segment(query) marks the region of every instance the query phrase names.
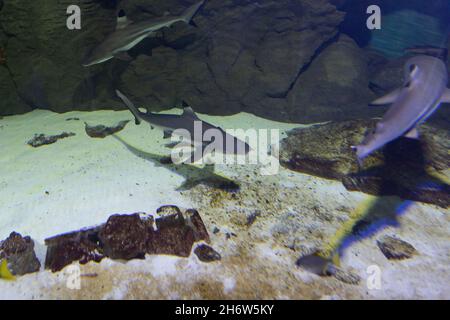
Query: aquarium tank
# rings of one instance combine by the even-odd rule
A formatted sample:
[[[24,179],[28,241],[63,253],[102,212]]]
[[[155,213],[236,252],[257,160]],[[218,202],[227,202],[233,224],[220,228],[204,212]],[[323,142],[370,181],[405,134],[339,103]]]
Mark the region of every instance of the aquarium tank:
[[[0,299],[34,299],[245,300],[450,299],[450,91],[449,86],[450,0],[183,0],[0,0]],[[195,308],[180,304],[172,313],[182,315],[218,313],[224,310]],[[271,314],[271,304],[254,307],[256,314]]]

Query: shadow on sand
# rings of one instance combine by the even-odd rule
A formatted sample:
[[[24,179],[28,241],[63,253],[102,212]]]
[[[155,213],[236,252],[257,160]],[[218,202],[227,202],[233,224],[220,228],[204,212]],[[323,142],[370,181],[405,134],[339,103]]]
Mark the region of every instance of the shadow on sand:
[[[367,192],[375,196],[372,200],[361,204],[358,213],[353,215],[350,227],[344,226],[344,230],[340,229],[329,247],[334,249],[323,252],[316,252],[311,255],[300,258],[297,264],[312,272],[326,274],[332,261],[337,257],[342,257],[347,249],[356,242],[369,238],[389,226],[400,227],[399,217],[404,214],[411,205],[416,201],[427,199],[433,201],[425,201],[447,208],[450,195],[450,188],[449,183],[427,173],[423,147],[421,141],[407,138],[401,138],[387,145],[383,151],[385,161],[383,165],[359,172],[350,176],[351,180],[368,181],[367,185],[363,184]]]
[[[214,170],[214,165],[207,165],[202,168],[191,164],[182,164],[180,165],[172,163],[170,156],[164,156],[144,151],[137,148],[131,145],[117,135],[113,135],[113,137],[127,148],[131,152],[135,155],[143,159],[151,162],[158,166],[162,167],[171,171],[176,174],[184,177],[185,182],[175,190],[182,191],[188,190],[198,185],[203,184],[214,188],[236,193],[240,188],[239,184],[230,179],[215,173]]]

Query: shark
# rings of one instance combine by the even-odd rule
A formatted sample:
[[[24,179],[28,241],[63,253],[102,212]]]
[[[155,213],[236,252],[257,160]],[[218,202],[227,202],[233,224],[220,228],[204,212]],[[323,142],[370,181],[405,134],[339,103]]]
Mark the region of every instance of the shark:
[[[147,111],[146,113],[142,112],[120,91],[116,89],[116,94],[124,103],[134,116],[136,125],[140,125],[142,121],[144,121],[163,130],[165,138],[182,130],[188,134],[186,138],[190,140],[190,144],[202,149],[213,141],[205,141],[209,135],[208,132],[213,134],[212,140],[216,143],[216,137],[220,136],[223,143],[222,148],[220,152],[224,154],[243,155],[248,154],[251,150],[250,146],[245,142],[229,134],[221,128],[201,120],[195,113],[186,103],[182,115],[152,113]],[[195,161],[200,159],[195,159]]]
[[[384,96],[376,100],[369,105],[374,106],[381,106],[390,105],[390,107],[383,117],[376,125],[373,131],[369,133],[359,145],[352,147],[355,151],[360,165],[364,158],[393,140],[403,136],[414,139],[419,139],[418,127],[432,115],[439,107],[443,103],[450,103],[450,89],[447,88],[448,82],[448,72],[447,67],[443,60],[433,56],[421,54],[410,58],[406,62],[404,66],[404,81],[402,87],[398,88]]]
[[[118,17],[115,31],[108,35],[105,40],[93,49],[84,60],[82,64],[86,67],[102,63],[111,59],[116,58],[127,61],[131,59],[127,52],[129,50],[146,38],[155,34],[155,32],[165,27],[169,27],[178,22],[182,21],[189,24],[203,5],[206,0],[201,0],[187,9],[179,16],[168,15],[150,20],[137,23],[128,20],[126,16]]]

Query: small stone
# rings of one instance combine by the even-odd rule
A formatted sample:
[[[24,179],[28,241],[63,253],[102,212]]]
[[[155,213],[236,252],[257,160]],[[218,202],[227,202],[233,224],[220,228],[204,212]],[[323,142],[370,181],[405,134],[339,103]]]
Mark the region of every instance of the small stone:
[[[332,275],[338,280],[347,284],[356,285],[361,281],[361,277],[355,273],[339,268],[335,268],[335,270],[333,274]]]
[[[398,238],[390,236],[386,236],[377,241],[377,245],[386,257],[388,259],[399,260],[411,258],[413,255],[417,254],[417,250],[410,244]]]
[[[63,132],[62,134],[50,136],[47,136],[43,134],[35,134],[35,135],[32,139],[27,142],[27,144],[35,148],[40,147],[46,145],[52,144],[56,142],[61,139],[67,138],[73,136],[75,136],[75,133],[71,133]]]
[[[194,252],[196,254],[200,261],[205,262],[212,262],[221,260],[221,255],[211,247],[207,245],[203,244],[197,246]]]

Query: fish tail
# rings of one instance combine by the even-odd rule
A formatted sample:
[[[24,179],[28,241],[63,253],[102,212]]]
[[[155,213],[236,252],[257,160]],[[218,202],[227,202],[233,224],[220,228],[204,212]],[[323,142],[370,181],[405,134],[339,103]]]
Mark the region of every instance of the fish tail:
[[[183,21],[189,24],[198,11],[201,7],[204,4],[205,0],[202,0],[188,8],[182,15],[182,17],[181,17]]]
[[[135,118],[135,122],[137,126],[138,125],[142,122],[141,121],[140,119],[141,113],[135,106],[123,93],[118,90],[116,90],[116,93],[117,95],[124,103],[129,109],[131,111]]]

